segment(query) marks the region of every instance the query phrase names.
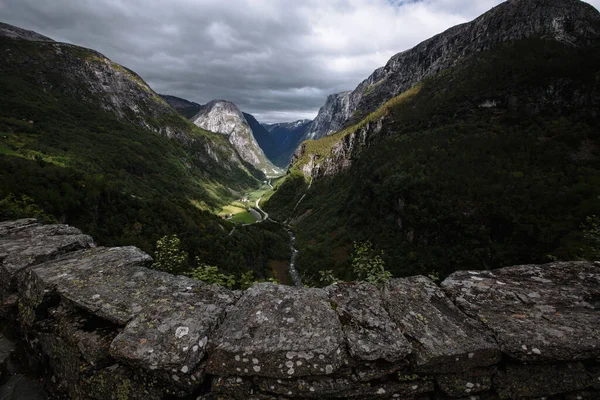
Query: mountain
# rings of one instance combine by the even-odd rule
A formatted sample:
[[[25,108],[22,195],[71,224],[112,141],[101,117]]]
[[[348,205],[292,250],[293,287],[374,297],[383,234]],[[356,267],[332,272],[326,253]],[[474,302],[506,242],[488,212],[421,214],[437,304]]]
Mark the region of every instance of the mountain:
[[[202,106],[200,104],[183,99],[175,96],[165,95],[160,95],[161,98],[171,106],[171,107],[184,116],[189,119],[198,113]]]
[[[397,275],[424,274],[445,276],[458,268],[491,268],[503,265],[591,257],[586,233],[600,213],[600,112],[600,13],[588,4],[575,0],[514,0],[503,3],[472,22],[458,26],[393,57],[388,64],[347,96],[350,105],[346,120],[336,132],[317,140],[305,141],[296,152],[288,175],[263,208],[275,219],[288,220],[297,234],[298,256],[297,269],[317,281],[319,271],[333,269],[338,278],[352,278],[349,267],[353,241],[369,240],[384,253],[385,264]]]
[[[594,8],[577,0],[568,0],[564,2],[537,0],[510,0],[496,7],[472,22],[456,26],[420,44],[412,49],[397,54],[383,67],[378,69],[358,86],[354,91],[331,95],[315,120],[307,138],[314,139],[328,135],[359,121],[377,109],[390,99],[405,91],[420,81],[453,66],[461,60],[504,42],[512,41],[537,35],[553,39],[566,44],[585,44],[597,34],[593,12]],[[566,14],[560,15],[563,10]]]
[[[284,255],[273,254],[271,243],[279,236],[265,228],[249,228],[228,236],[232,226],[215,214],[242,193],[259,189],[262,173],[241,159],[226,137],[198,128],[175,111],[136,74],[93,50],[54,41],[32,32],[2,24],[0,28],[0,172],[0,220],[32,216],[48,221],[62,221],[95,235],[100,245],[135,245],[151,253],[157,240],[166,235],[176,234],[181,237],[181,246],[189,252],[190,266],[198,256],[202,261],[226,270],[247,271],[250,266],[260,275],[264,275],[268,259],[284,259],[288,257],[286,232],[282,230]]]
[[[321,107],[317,116],[308,129],[306,134],[305,139],[318,139],[331,134],[340,129],[345,121],[350,117],[352,113],[351,109],[352,105],[350,100],[352,92],[347,91],[328,96],[325,105]]]
[[[201,108],[201,110],[190,120],[197,126],[206,130],[218,133],[225,135],[243,160],[260,170],[267,176],[278,175],[281,171],[272,164],[267,158],[254,137],[248,122],[243,114],[235,104],[224,100],[213,100]]]
[[[266,128],[258,122],[255,117],[250,114],[242,113],[249,126],[252,132],[254,137],[266,156],[270,161],[274,163],[278,155],[277,143],[275,141],[271,136]]]
[[[287,168],[289,165],[293,154],[302,142],[307,137],[307,131],[311,125],[312,121],[310,120],[299,120],[295,122],[271,124],[263,124],[263,126],[268,132],[274,144],[273,158],[271,158],[275,164],[282,168]]]

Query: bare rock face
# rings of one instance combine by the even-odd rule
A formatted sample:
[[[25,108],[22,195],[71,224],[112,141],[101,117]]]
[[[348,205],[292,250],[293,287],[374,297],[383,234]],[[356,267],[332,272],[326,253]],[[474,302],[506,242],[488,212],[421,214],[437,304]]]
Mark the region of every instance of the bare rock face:
[[[252,165],[261,170],[267,175],[272,175],[280,172],[267,158],[254,137],[251,129],[243,114],[236,105],[230,102],[222,100],[214,100],[203,106],[200,110],[191,120],[195,125],[206,130],[222,134],[227,136],[229,141],[237,151],[242,159]]]
[[[233,311],[229,312],[217,334],[210,342],[210,355],[207,370],[211,374],[220,375],[237,374],[281,378],[290,378],[314,375],[329,375],[339,370],[346,360],[345,343],[341,325],[324,291],[319,289],[303,289],[271,284],[256,284],[245,292]]]
[[[600,36],[600,14],[593,6],[578,0],[509,0],[469,23],[456,26],[432,38],[421,43],[412,49],[399,53],[392,57],[384,67],[378,69],[352,92],[348,92],[328,98],[325,106],[321,109],[307,138],[319,138],[340,130],[347,125],[360,120],[389,100],[407,90],[420,81],[453,66],[463,59],[501,43],[535,36],[556,40],[562,43],[575,46],[589,43]]]
[[[306,139],[316,140],[333,133],[340,129],[343,123],[350,117],[352,112],[351,108],[350,96],[352,92],[347,91],[327,96],[325,105],[319,110],[319,112],[317,116],[310,126],[306,134]]]
[[[527,362],[545,362],[551,360],[573,361],[600,356],[600,268],[587,262],[560,262],[544,265],[529,265],[509,267],[491,271],[462,271],[454,273],[441,284],[442,288],[465,313],[482,322],[492,331],[502,351],[511,357]]]
[[[412,342],[416,351],[417,369],[421,371],[447,373],[464,371],[474,367],[482,367],[494,364],[499,360],[500,354],[497,346],[491,335],[477,322],[468,317],[459,310],[429,278],[418,276],[404,279],[394,279],[386,283],[383,292],[383,300],[392,319]]]

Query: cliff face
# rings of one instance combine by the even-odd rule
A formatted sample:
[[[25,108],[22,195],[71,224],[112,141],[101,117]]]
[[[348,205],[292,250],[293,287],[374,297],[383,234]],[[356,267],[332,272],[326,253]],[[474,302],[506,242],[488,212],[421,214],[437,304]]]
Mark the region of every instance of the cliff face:
[[[351,101],[352,93],[348,91],[335,94],[329,95],[324,106],[319,111],[317,116],[308,129],[305,139],[315,140],[328,135],[337,131],[347,119],[352,115],[353,105]]]
[[[352,92],[329,96],[325,106],[321,109],[307,138],[319,138],[337,131],[343,127],[358,121],[392,98],[405,91],[420,81],[455,65],[462,60],[476,53],[487,50],[501,43],[532,37],[538,37],[557,40],[558,42],[573,46],[586,45],[597,38],[600,33],[600,16],[593,6],[578,0],[510,0],[500,5],[471,22],[454,27],[422,43],[411,49],[395,55],[384,67],[378,69]]]
[[[251,129],[243,114],[236,105],[230,102],[222,100],[213,100],[206,105],[190,120],[197,126],[207,130],[225,135],[243,160],[261,170],[267,175],[274,175],[280,172],[267,158],[254,137]]]
[[[10,364],[14,375],[15,361],[25,353],[44,375],[40,379],[52,393],[73,399],[114,398],[133,400],[241,398],[282,399],[316,398],[441,399],[475,396],[479,398],[526,399],[550,396],[591,399],[600,396],[600,336],[597,331],[600,314],[600,267],[588,262],[558,262],[545,265],[523,265],[488,271],[457,271],[438,286],[425,276],[391,279],[380,287],[362,282],[343,283],[323,288],[298,288],[261,282],[242,292],[150,269],[153,259],[135,247],[95,248],[90,237],[66,225],[39,225],[33,220],[0,222],[0,319],[9,332],[18,332],[16,346],[1,338],[0,368]]]
[[[190,136],[184,126],[166,122],[177,115],[137,74],[113,62],[98,52],[68,44],[43,41],[39,41],[36,36],[21,35],[15,38],[11,35],[5,36],[14,40],[3,46],[3,61],[0,65],[0,71],[22,69],[30,73],[35,84],[47,90],[55,90],[78,97],[85,102],[93,103],[103,110],[114,113],[121,119],[170,137],[185,139]],[[20,47],[19,51],[12,51],[10,47]],[[32,42],[28,44],[21,43],[23,39]],[[7,33],[4,29],[0,35]]]

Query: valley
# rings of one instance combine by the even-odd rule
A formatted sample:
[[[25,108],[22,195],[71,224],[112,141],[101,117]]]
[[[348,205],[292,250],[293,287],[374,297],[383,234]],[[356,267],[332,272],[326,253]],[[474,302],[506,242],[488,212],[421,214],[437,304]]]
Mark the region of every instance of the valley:
[[[383,0],[319,2],[235,1],[61,2],[61,7],[46,7],[29,0],[11,0],[0,10],[23,27],[0,22],[0,400],[268,400],[281,399],[532,400],[592,400],[600,397],[600,19],[600,0],[495,0],[487,3]]]

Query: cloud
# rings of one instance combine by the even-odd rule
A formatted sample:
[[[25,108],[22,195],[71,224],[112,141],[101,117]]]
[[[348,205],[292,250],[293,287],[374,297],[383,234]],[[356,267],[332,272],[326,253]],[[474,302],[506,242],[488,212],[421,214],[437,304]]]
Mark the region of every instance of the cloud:
[[[231,100],[263,122],[275,122],[314,117],[328,94],[354,88],[375,69],[385,64],[390,57],[456,24],[468,21],[498,4],[501,0],[424,0],[418,1],[396,0],[58,0],[42,2],[38,0],[0,0],[1,19],[5,22],[36,31],[58,40],[92,48],[137,72],[158,92],[179,96],[202,104],[216,98]],[[600,8],[600,0],[592,0],[592,4]]]

